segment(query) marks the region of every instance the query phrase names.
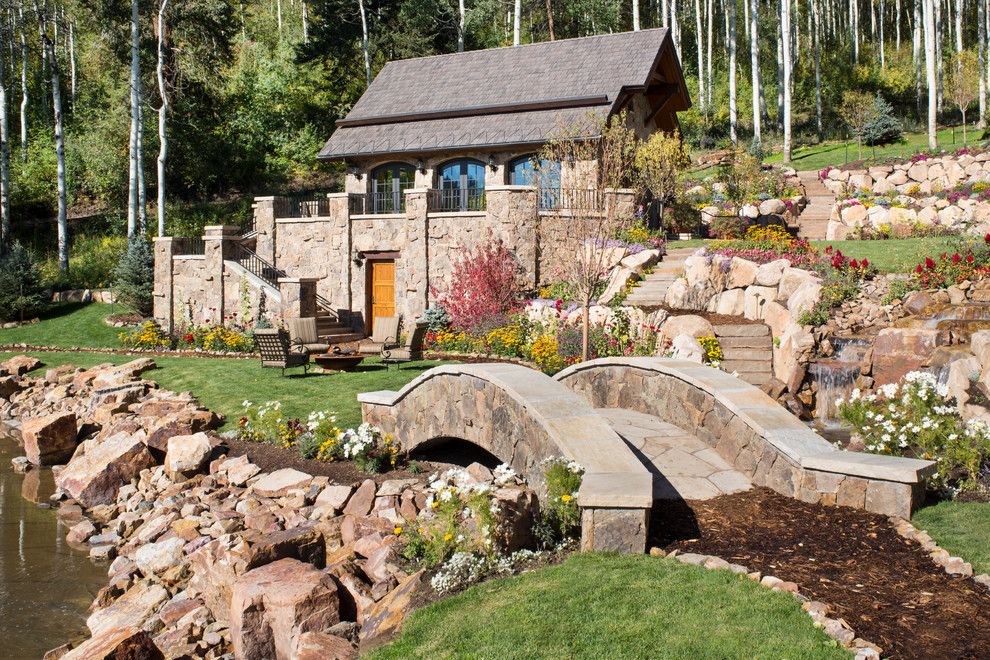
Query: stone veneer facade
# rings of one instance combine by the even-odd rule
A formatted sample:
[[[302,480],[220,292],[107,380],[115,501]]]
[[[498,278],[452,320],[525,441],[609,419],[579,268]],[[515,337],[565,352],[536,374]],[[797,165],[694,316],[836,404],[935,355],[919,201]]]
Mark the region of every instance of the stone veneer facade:
[[[534,288],[553,279],[563,260],[570,257],[570,248],[565,246],[560,224],[567,221],[567,211],[547,212],[538,210],[535,188],[528,186],[487,185],[485,211],[459,212],[427,211],[428,188],[405,190],[405,212],[392,214],[352,214],[349,193],[329,193],[325,214],[315,217],[277,217],[276,197],[257,197],[254,207],[256,255],[285,274],[276,290],[238,265],[236,257],[241,239],[235,227],[206,227],[204,255],[183,255],[183,239],[155,239],[155,318],[169,329],[184,321],[201,322],[228,317],[241,308],[246,286],[249,303],[256,311],[260,290],[268,293],[267,310],[287,318],[312,315],[315,303],[312,297],[300,299],[300,291],[313,290],[342,318],[347,318],[356,330],[366,330],[368,268],[374,259],[392,259],[395,264],[395,308],[407,326],[434,302],[434,292],[446,289],[455,259],[464,251],[493,237],[502,240],[518,259],[526,287]],[[621,213],[633,213],[634,194],[627,189],[606,194],[607,203],[616,205]]]

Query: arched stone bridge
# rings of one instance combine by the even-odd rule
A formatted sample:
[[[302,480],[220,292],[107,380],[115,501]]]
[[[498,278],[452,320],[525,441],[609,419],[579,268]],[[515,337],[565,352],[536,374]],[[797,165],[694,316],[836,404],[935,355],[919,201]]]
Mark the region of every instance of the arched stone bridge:
[[[542,482],[541,460],[561,455],[581,463],[587,470],[578,498],[582,508],[583,549],[643,552],[652,501],[664,497],[664,483],[686,500],[748,488],[750,482],[805,501],[844,505],[907,518],[922,492],[921,479],[934,468],[932,462],[842,451],[831,445],[760,390],[724,372],[690,362],[660,358],[605,358],[575,365],[552,377],[522,366],[502,363],[450,365],[432,368],[397,392],[388,391],[359,394],[365,420],[397,435],[408,452],[440,439],[457,438],[473,443],[506,462],[539,488]]]

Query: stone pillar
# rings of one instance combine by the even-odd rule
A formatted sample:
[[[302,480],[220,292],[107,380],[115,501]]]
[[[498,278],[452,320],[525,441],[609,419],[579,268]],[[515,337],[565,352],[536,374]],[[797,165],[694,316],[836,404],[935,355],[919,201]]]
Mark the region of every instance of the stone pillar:
[[[413,319],[422,315],[430,305],[430,231],[427,200],[428,188],[413,188],[405,192],[406,219],[409,224],[407,232],[407,246],[400,256],[405,262],[406,281],[405,287],[410,297],[406,307],[405,323],[410,327]]]
[[[534,186],[499,185],[486,188],[486,205],[488,217],[497,234],[503,238],[508,248],[513,251],[524,271],[526,287],[536,289],[539,284],[540,275],[537,192]]]
[[[225,316],[224,291],[224,260],[233,258],[240,239],[240,228],[232,225],[217,225],[204,227],[205,258],[203,287],[205,296],[204,301],[205,315],[210,321],[221,324]]]
[[[281,300],[281,315],[283,319],[316,317],[316,288],[319,278],[280,278],[278,281]]]
[[[261,258],[276,265],[276,253],[275,248],[276,242],[275,203],[276,197],[272,196],[256,197],[252,206],[254,214],[254,228],[257,233],[255,251]]]
[[[636,210],[636,191],[632,189],[615,189],[611,188],[605,190],[606,196],[606,205],[608,208],[615,207],[617,218],[628,217],[632,216]]]
[[[171,334],[174,329],[173,274],[174,239],[170,237],[156,237],[153,244],[154,256],[153,314],[155,319],[165,331]]]

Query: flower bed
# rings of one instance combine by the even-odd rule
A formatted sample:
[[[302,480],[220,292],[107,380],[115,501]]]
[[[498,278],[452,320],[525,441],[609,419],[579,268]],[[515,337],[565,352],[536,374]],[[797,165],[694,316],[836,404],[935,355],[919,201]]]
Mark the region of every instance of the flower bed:
[[[945,252],[936,257],[929,256],[915,267],[907,288],[915,290],[932,289],[942,289],[968,281],[983,280],[990,272],[990,232],[984,236],[982,241],[969,241],[960,244],[957,250],[951,254]]]
[[[938,383],[936,377],[930,373],[914,371],[907,374],[901,383],[886,384],[875,392],[864,394],[857,389],[852,392],[848,401],[840,399],[836,402],[841,418],[851,424],[864,443],[867,452],[919,458],[937,461],[938,470],[929,480],[930,486],[952,495],[964,490],[990,490],[990,426],[978,419],[963,420],[947,387]]]
[[[202,351],[210,353],[244,353],[253,352],[254,344],[252,333],[253,329],[230,324],[224,325],[194,325],[180,326],[172,336],[165,332],[156,321],[148,320],[131,330],[119,333],[118,338],[124,348],[135,350],[168,351]]]

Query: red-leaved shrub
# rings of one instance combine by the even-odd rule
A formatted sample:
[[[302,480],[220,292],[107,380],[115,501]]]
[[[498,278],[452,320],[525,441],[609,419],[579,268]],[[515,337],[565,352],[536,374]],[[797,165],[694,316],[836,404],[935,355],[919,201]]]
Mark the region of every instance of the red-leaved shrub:
[[[491,329],[504,321],[506,316],[517,309],[521,300],[520,268],[514,255],[502,242],[490,235],[472,249],[462,246],[458,250],[463,256],[454,263],[448,289],[441,294],[434,293],[441,305],[447,310],[454,328],[471,331]]]

